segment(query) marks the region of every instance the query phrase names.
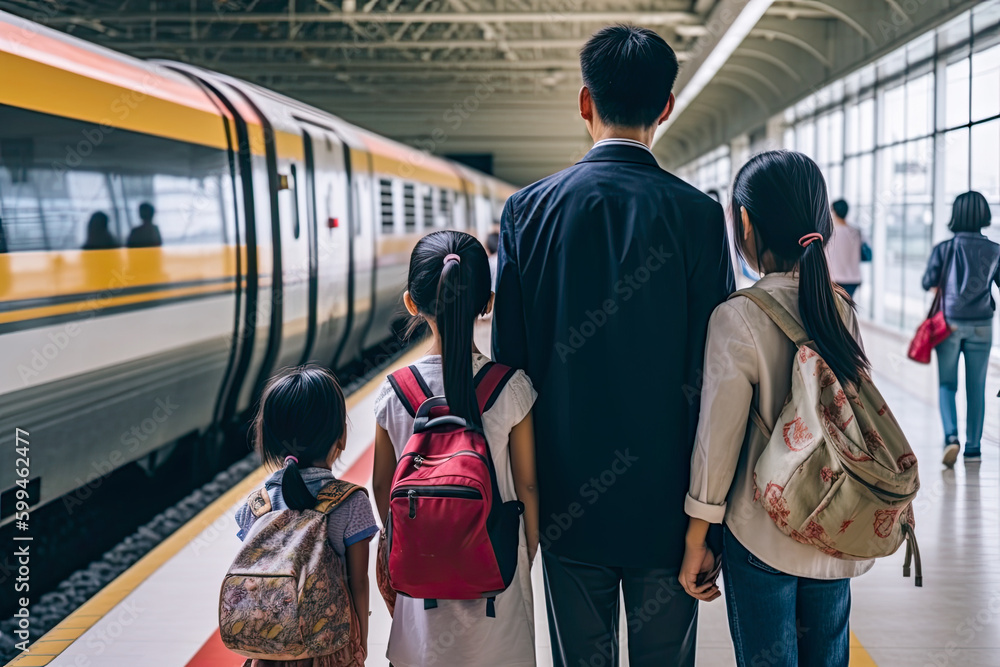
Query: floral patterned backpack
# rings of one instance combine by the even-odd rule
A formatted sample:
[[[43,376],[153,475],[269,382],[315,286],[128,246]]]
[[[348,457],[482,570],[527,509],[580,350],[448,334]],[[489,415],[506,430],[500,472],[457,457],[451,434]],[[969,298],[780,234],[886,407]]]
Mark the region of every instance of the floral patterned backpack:
[[[912,503],[919,487],[917,459],[887,405],[869,377],[863,379],[857,388],[844,388],[796,319],[764,289],[748,288],[732,295],[750,298],[795,343],[797,350],[792,366],[792,389],[771,433],[755,408],[749,418],[768,441],[754,469],[755,497],[782,532],[801,543],[811,545],[829,555],[842,559],[863,560],[892,555],[905,539],[908,543],[903,576],[909,576],[911,556],[916,558],[916,586],[923,585],[919,556],[913,531],[914,519]]]
[[[258,517],[222,583],[219,607],[220,634],[226,647],[245,657],[274,660],[292,660],[324,657],[323,666],[338,667],[364,665],[364,655],[358,623],[347,582],[345,563],[334,550],[328,539],[327,517],[354,492],[366,492],[363,487],[335,479],[318,493],[315,509],[272,511],[266,491],[260,488],[247,499],[251,510]]]

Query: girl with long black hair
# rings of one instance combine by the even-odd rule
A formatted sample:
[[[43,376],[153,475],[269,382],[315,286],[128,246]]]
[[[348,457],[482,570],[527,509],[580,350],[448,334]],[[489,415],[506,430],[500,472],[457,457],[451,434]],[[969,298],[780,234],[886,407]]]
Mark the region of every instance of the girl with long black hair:
[[[474,387],[474,375],[489,361],[474,345],[475,320],[491,311],[493,300],[488,255],[480,242],[469,234],[449,230],[430,233],[419,241],[412,252],[404,303],[416,326],[425,322],[432,336],[428,354],[414,363],[433,396],[445,396],[450,412],[482,427],[492,455],[502,502],[518,499],[525,505],[514,583],[495,598],[495,617],[487,616],[486,600],[439,600],[435,609],[424,609],[424,601],[400,596],[396,599],[386,658],[396,667],[416,667],[429,664],[475,666],[482,665],[518,667],[536,664],[530,566],[538,545],[538,505],[535,475],[533,432],[530,413],[536,394],[527,376],[520,369],[510,379],[490,409],[480,415]],[[375,500],[384,527],[389,512],[390,489],[396,464],[413,430],[413,419],[386,381],[375,400],[376,428],[373,485]]]
[[[739,666],[746,667],[766,659],[771,666],[847,667],[849,658],[850,578],[866,572],[874,561],[841,560],[793,540],[781,532],[759,503],[752,472],[768,441],[757,428],[747,428],[752,406],[772,430],[790,390],[795,345],[750,298],[736,298],[723,303],[714,312],[709,325],[700,418],[692,461],[691,483],[685,509],[690,517],[686,552],[680,576],[683,587],[696,598],[710,601],[721,594],[714,580],[714,556],[705,543],[710,524],[724,524],[724,554],[722,562],[730,626]],[[732,216],[739,255],[763,276],[757,283],[798,320],[843,385],[855,384],[870,371],[850,298],[831,282],[824,246],[833,231],[826,186],[819,167],[803,154],[787,151],[771,151],[754,156],[737,174],[732,191]]]

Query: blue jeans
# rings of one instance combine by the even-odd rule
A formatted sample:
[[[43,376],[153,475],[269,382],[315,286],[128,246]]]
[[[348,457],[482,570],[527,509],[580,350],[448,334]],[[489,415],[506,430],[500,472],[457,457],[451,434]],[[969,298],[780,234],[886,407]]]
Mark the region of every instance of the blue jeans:
[[[756,558],[726,529],[725,533],[723,572],[730,628],[739,667],[847,667],[849,663],[849,621],[851,598],[849,579],[820,580],[788,575],[768,566]]]
[[[958,374],[959,354],[964,355],[966,375],[967,420],[966,432],[966,454],[979,454],[985,414],[985,387],[992,340],[992,321],[977,323],[957,323],[951,335],[936,347],[939,375],[939,401],[946,440],[950,436],[958,437],[958,420],[956,404],[956,397],[958,386]]]

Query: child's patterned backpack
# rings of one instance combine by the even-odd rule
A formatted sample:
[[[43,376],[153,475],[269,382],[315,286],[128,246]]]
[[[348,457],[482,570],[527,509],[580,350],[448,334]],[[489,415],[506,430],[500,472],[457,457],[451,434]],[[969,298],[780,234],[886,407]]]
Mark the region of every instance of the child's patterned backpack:
[[[273,660],[291,660],[329,656],[324,663],[333,666],[363,665],[364,657],[359,625],[348,588],[345,564],[328,541],[327,516],[354,492],[367,492],[361,487],[336,479],[319,492],[315,509],[273,511],[265,489],[257,490],[247,499],[252,512],[258,517],[222,583],[219,606],[219,624],[223,643],[231,650],[246,657]]]
[[[754,469],[755,501],[760,503],[780,530],[790,537],[837,558],[862,560],[892,555],[904,540],[908,541],[903,576],[909,576],[911,555],[916,555],[916,586],[922,585],[919,557],[913,532],[914,518],[912,504],[920,484],[916,457],[886,403],[869,378],[863,379],[858,387],[847,392],[796,319],[766,291],[754,287],[732,294],[752,299],[797,346],[792,368],[792,390],[771,433],[755,409],[751,411],[751,421],[768,442]]]

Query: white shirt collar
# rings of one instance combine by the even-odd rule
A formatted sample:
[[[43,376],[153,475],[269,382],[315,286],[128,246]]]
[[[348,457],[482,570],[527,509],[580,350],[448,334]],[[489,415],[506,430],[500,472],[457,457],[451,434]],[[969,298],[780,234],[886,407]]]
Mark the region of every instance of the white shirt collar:
[[[613,137],[609,138],[603,139],[594,144],[592,148],[604,145],[627,145],[639,147],[652,154],[652,152],[650,148],[641,142],[626,138]]]

